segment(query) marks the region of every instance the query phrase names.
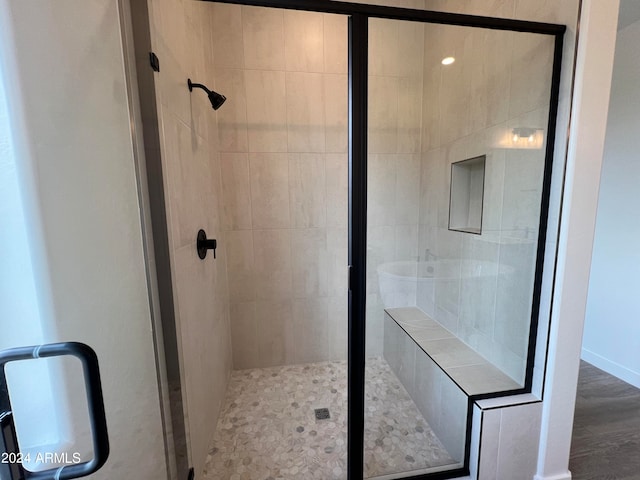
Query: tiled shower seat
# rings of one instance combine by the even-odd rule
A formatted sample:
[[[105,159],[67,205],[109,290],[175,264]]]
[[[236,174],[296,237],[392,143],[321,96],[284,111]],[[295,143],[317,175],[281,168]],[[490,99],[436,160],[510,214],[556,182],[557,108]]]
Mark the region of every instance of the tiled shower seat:
[[[467,431],[470,419],[470,406],[473,396],[522,388],[515,381],[499,370],[442,326],[416,307],[385,309],[384,338],[384,357],[450,455],[458,462],[463,463],[467,446]]]
[[[519,389],[523,387],[493,365],[447,330],[416,307],[389,308],[385,311],[393,321],[402,328],[409,337],[469,396]]]

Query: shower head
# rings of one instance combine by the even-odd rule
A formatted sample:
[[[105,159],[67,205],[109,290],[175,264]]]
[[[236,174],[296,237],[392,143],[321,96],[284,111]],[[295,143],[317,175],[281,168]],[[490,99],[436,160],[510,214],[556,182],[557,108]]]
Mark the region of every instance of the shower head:
[[[188,87],[190,92],[195,88],[199,88],[204,90],[207,94],[210,102],[214,110],[219,109],[226,100],[225,96],[209,89],[205,86],[201,84],[194,83],[188,78]]]
[[[212,91],[208,93],[208,97],[214,110],[216,110],[221,107],[224,102],[226,101],[226,97],[225,96],[214,91]]]

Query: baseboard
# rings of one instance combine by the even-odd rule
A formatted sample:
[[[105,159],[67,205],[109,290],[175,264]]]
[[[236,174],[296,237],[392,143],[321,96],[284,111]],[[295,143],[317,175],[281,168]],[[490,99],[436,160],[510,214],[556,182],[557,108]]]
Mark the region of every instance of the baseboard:
[[[581,358],[585,361],[606,372],[640,389],[640,373],[634,371],[624,366],[603,357],[582,347]]]
[[[568,470],[566,473],[553,475],[549,476],[536,475],[533,480],[572,480],[572,476],[570,472]]]

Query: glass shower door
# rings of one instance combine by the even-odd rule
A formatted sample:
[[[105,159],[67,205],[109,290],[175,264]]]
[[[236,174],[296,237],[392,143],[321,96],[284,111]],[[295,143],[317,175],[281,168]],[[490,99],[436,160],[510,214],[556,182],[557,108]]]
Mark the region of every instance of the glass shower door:
[[[89,345],[97,354],[106,414],[106,427],[112,441],[108,461],[91,479],[126,478],[137,472],[145,478],[167,478],[164,437],[139,207],[122,42],[122,26],[118,2],[87,2],[80,0],[53,2],[0,0],[0,273],[0,364],[12,356],[0,375],[0,450],[15,440],[10,424],[14,424],[20,456],[1,456],[0,479],[13,480],[20,465],[29,472],[25,478],[67,478],[83,462],[102,463],[106,437],[90,425],[92,402],[87,402],[82,364],[77,354],[90,354],[73,341]],[[18,357],[14,348],[33,346]],[[64,341],[63,347],[46,346]],[[89,369],[95,379],[94,363]]]
[[[546,35],[376,18],[369,18],[367,184],[367,248],[364,478],[398,478],[467,468],[472,399],[525,390],[530,359],[531,314],[537,301],[533,295],[541,218],[554,46],[554,37]]]
[[[422,320],[416,306],[421,205],[422,145],[427,141],[423,124],[424,101],[430,100],[424,90],[429,81],[436,73],[425,66],[426,31],[431,25],[418,22],[371,18],[369,23],[368,94],[367,282],[364,459],[364,477],[369,478],[431,472],[462,467],[464,457],[464,433],[467,405],[466,397],[454,386],[445,385],[436,366],[404,329],[420,328]],[[452,408],[450,421],[441,418],[437,403],[428,399],[430,392],[436,390]]]

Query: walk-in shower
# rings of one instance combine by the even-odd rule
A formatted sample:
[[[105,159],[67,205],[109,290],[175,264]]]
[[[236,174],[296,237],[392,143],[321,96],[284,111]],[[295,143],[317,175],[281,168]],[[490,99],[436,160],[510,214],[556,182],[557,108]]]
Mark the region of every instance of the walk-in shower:
[[[364,478],[445,478],[469,473],[471,408],[476,400],[531,391],[554,133],[562,27],[379,6],[318,1],[303,5],[286,0],[269,2],[211,2],[214,87],[229,94],[225,108],[217,112],[217,144],[219,149],[234,371],[206,469],[209,480],[244,474],[254,478]]]

